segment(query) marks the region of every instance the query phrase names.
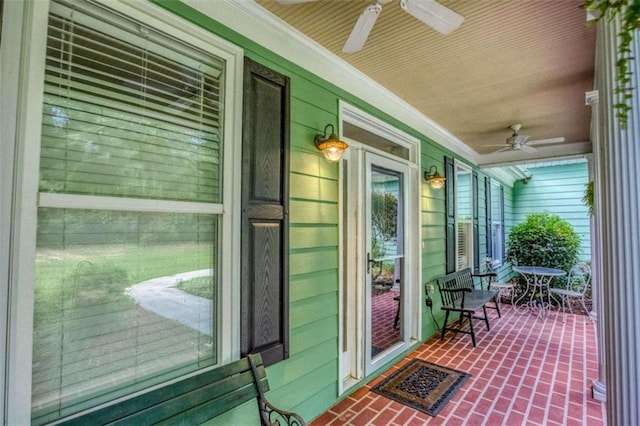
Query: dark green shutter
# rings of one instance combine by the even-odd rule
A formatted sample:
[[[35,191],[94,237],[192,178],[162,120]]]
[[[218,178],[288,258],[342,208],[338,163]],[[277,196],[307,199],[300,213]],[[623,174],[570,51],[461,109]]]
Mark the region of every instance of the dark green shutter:
[[[455,187],[455,171],[453,158],[445,157],[445,166],[446,190],[445,194],[446,212],[446,274],[456,271],[456,233],[455,214],[456,210]]]
[[[490,177],[485,177],[485,196],[486,218],[485,224],[486,230],[486,256],[490,258],[493,256],[492,235],[492,213],[491,186]]]
[[[244,83],[242,169],[241,265],[241,354],[261,352],[266,366],[288,357],[289,333],[288,309],[289,305],[288,288],[288,223],[289,121],[289,78],[245,58]]]
[[[478,173],[475,171],[472,172],[472,201],[473,205],[472,212],[472,224],[473,246],[473,261],[474,265],[473,267],[474,273],[479,273],[480,269],[480,252],[479,229],[479,190]]]

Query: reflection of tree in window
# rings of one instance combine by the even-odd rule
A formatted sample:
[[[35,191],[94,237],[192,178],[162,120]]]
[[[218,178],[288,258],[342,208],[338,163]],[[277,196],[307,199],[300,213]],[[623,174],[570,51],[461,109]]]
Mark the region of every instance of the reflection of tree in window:
[[[397,231],[398,199],[393,193],[376,190],[371,195],[371,202],[372,206],[371,210],[372,230],[372,255],[374,259],[386,256],[389,243],[395,243],[397,239]],[[377,279],[383,272],[383,262],[377,262],[378,270],[376,274],[372,276],[373,280]]]

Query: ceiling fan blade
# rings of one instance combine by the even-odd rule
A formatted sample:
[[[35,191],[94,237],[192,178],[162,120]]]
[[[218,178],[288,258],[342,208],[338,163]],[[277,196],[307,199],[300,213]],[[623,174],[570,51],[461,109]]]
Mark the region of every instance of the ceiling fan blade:
[[[376,4],[375,5],[367,6],[358,19],[342,50],[345,53],[352,53],[362,49],[382,9],[382,5]]]
[[[508,146],[503,148],[502,148],[498,150],[492,152],[492,154],[507,151],[515,149],[510,146]]]
[[[440,4],[433,0],[401,0],[400,5],[402,9],[419,20],[430,26],[439,32],[445,35],[449,34],[460,26],[464,20],[463,16]]]
[[[526,144],[522,144],[519,149],[526,153],[533,153],[537,151],[537,149]]]
[[[317,0],[275,0],[277,4],[285,5],[298,4],[316,1]]]
[[[550,138],[542,139],[532,140],[527,143],[530,145],[537,145],[550,144],[561,143],[565,141],[565,137],[557,137],[555,138]]]

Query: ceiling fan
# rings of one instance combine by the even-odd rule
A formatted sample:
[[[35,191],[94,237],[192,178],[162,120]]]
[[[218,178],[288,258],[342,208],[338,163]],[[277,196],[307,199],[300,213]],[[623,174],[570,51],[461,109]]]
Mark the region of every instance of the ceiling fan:
[[[549,138],[545,139],[529,140],[530,136],[519,134],[521,128],[521,124],[515,124],[508,127],[513,131],[512,136],[506,139],[506,144],[493,146],[502,146],[502,148],[495,151],[493,153],[516,150],[519,150],[526,153],[533,153],[538,150],[531,145],[540,145],[560,143],[565,141],[564,137]]]
[[[433,0],[400,0],[400,6],[404,11],[443,34],[448,34],[459,27],[464,20],[463,16],[440,4]],[[393,0],[375,0],[375,3],[366,7],[358,19],[342,49],[343,53],[351,53],[356,52],[362,49],[378,17],[382,10],[382,6]],[[310,2],[316,0],[276,0],[277,3],[284,4],[293,4]]]

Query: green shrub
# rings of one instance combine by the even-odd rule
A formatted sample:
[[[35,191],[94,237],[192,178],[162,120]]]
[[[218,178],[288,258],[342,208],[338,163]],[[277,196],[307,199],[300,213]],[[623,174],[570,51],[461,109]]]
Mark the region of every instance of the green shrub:
[[[572,266],[577,263],[580,246],[580,238],[569,223],[558,216],[545,213],[535,213],[527,216],[525,221],[513,227],[509,235],[507,243],[507,253],[506,260],[513,265],[550,267],[569,271]]]

